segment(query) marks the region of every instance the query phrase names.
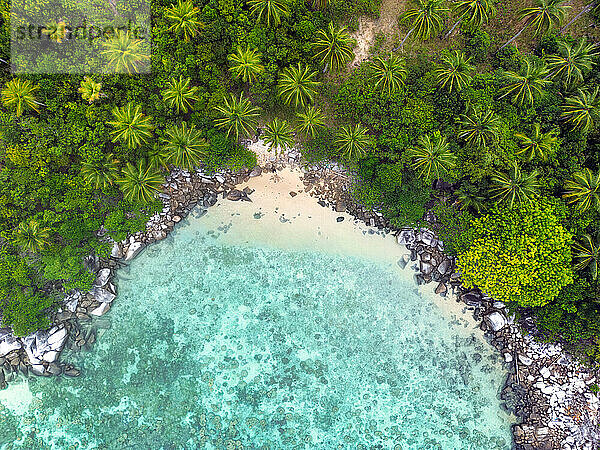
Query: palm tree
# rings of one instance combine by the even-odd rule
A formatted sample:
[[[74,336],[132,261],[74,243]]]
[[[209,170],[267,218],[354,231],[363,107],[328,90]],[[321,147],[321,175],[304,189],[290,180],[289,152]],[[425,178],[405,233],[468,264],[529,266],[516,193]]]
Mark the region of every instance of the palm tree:
[[[455,88],[458,92],[470,84],[471,78],[470,74],[474,68],[469,64],[470,58],[465,58],[464,53],[455,50],[453,53],[442,56],[442,63],[438,66],[434,72],[437,76],[438,80],[438,86],[442,88],[447,88],[451,93]]]
[[[270,150],[275,149],[276,154],[278,150],[282,151],[293,146],[294,142],[293,129],[286,120],[279,120],[278,118],[274,118],[266,127],[264,133],[264,140]]]
[[[582,241],[575,242],[573,246],[574,253],[574,257],[577,261],[574,267],[577,270],[581,270],[589,267],[592,280],[596,281],[598,274],[598,266],[600,258],[600,244],[589,235],[585,234],[582,238]]]
[[[289,17],[290,13],[290,0],[249,0],[248,4],[249,4],[251,8],[250,11],[252,15],[256,15],[258,21],[263,21],[270,27],[271,25],[278,26],[281,22],[282,17]]]
[[[491,0],[459,0],[454,6],[453,11],[457,18],[457,20],[454,25],[445,36],[446,39],[451,36],[455,29],[461,22],[465,21],[470,25],[474,27],[479,27],[488,21],[495,13],[495,7]]]
[[[536,169],[530,174],[523,173],[515,162],[507,173],[499,172],[491,178],[492,184],[491,193],[492,191],[492,199],[496,199],[501,203],[507,202],[511,209],[515,203],[519,204],[527,202],[531,204],[533,200],[538,194],[538,190],[540,186],[537,180],[538,173]]]
[[[162,91],[163,99],[168,106],[176,110],[178,113],[183,112],[184,114],[188,112],[188,109],[192,109],[192,103],[200,100],[198,93],[198,87],[190,85],[191,81],[189,77],[184,78],[184,77],[180,75],[179,79],[172,78],[167,84],[167,88]]]
[[[116,180],[120,187],[124,195],[125,199],[133,203],[147,204],[153,201],[156,195],[160,190],[165,180],[159,170],[151,165],[148,165],[144,159],[140,159],[136,167],[129,162],[122,172],[122,177]]]
[[[529,59],[525,59],[525,63],[522,67],[519,73],[510,71],[505,73],[508,83],[503,89],[505,92],[500,98],[506,97],[508,95],[512,95],[512,102],[520,106],[527,105],[532,106],[536,98],[541,97],[544,93],[544,88],[551,82],[544,78],[549,72],[547,66]]]
[[[584,78],[584,73],[591,70],[594,54],[597,48],[595,44],[588,43],[584,36],[577,44],[562,41],[558,43],[560,55],[551,55],[547,57],[548,67],[551,72],[550,78],[561,78],[568,87],[573,84],[582,82]]]
[[[380,89],[390,95],[400,90],[404,85],[404,81],[407,75],[407,72],[404,59],[392,54],[391,53],[386,61],[382,57],[377,57],[371,64],[374,74],[372,78],[376,80],[375,87]]]
[[[576,203],[577,208],[582,212],[586,212],[589,208],[596,210],[600,207],[600,171],[594,174],[590,169],[586,168],[581,172],[575,173],[572,179],[566,181],[565,186],[566,190],[563,196],[570,203]]]
[[[39,88],[37,85],[33,85],[29,80],[24,80],[17,78],[15,78],[7,82],[1,93],[3,105],[10,109],[14,109],[17,117],[21,116],[24,111],[28,109],[32,109],[39,112],[34,94]]]
[[[579,130],[586,133],[594,129],[598,124],[600,117],[600,103],[599,88],[597,87],[592,91],[583,90],[579,89],[577,95],[567,98],[565,104],[562,108],[561,117],[571,124],[573,130]]]
[[[468,115],[461,115],[459,122],[461,126],[459,132],[459,137],[468,143],[477,147],[486,147],[498,142],[498,137],[500,133],[501,121],[499,117],[491,110],[485,110],[470,108]]]
[[[342,126],[335,136],[334,142],[337,146],[342,156],[351,161],[357,160],[366,154],[366,149],[372,142],[370,137],[367,133],[367,129],[358,124],[354,126]]]
[[[62,43],[62,42],[66,35],[66,23],[63,21],[55,22],[57,21],[53,21],[43,30],[43,34],[48,35],[49,39],[57,43]]]
[[[167,172],[169,169],[169,155],[165,149],[163,148],[162,143],[155,143],[148,151],[148,162],[151,167],[158,170],[163,169]]]
[[[433,136],[425,135],[419,137],[417,146],[413,147],[408,150],[408,155],[412,160],[412,167],[420,172],[419,176],[428,181],[435,179],[439,179],[450,171],[456,164],[456,157],[449,147],[450,147],[446,137],[441,135],[440,131],[436,131]]]
[[[229,70],[230,70],[235,78],[239,79],[241,78],[244,83],[251,82],[255,80],[259,74],[264,72],[264,67],[261,63],[261,57],[262,55],[255,50],[253,50],[248,47],[244,50],[238,47],[236,53],[228,55],[228,58],[232,65]]]
[[[223,116],[215,120],[217,127],[227,130],[228,136],[234,135],[237,142],[241,134],[249,137],[258,124],[257,118],[258,118],[260,109],[254,106],[240,93],[239,99],[232,94],[229,99],[225,98],[223,106],[216,106],[215,109]]]
[[[298,121],[298,130],[309,135],[313,138],[316,136],[318,129],[325,127],[325,118],[321,110],[313,105],[308,105],[304,111],[297,113]]]
[[[103,95],[101,92],[102,84],[96,82],[90,77],[86,76],[81,82],[78,91],[81,95],[83,99],[88,101],[90,104],[99,99]]]
[[[101,52],[108,60],[108,65],[112,68],[115,73],[137,73],[142,69],[144,64],[150,60],[148,53],[142,46],[142,40],[134,38],[130,33],[117,30],[114,36],[102,42],[104,48]]]
[[[31,219],[27,222],[21,222],[13,233],[13,243],[25,251],[34,253],[42,250],[50,244],[50,228],[41,227],[38,221]]]
[[[186,170],[192,170],[200,164],[202,158],[206,156],[206,152],[208,145],[205,139],[201,137],[201,132],[195,129],[193,125],[189,128],[184,121],[181,125],[173,127],[166,132],[166,138],[161,139],[164,144],[164,150],[167,162]]]
[[[152,136],[153,125],[151,123],[151,117],[145,116],[141,111],[141,107],[130,102],[125,107],[115,107],[112,111],[115,120],[108,122],[116,129],[110,133],[113,135],[113,142],[121,141],[125,143],[128,148],[135,148],[148,141]]]
[[[537,158],[545,162],[554,151],[558,141],[557,132],[553,130],[546,133],[542,133],[540,124],[536,123],[533,127],[533,132],[530,136],[520,133],[515,133],[515,137],[520,140],[521,145],[521,149],[517,154],[525,154],[528,161],[532,161],[533,159]]]
[[[202,24],[201,23],[197,16],[200,12],[199,8],[194,6],[191,0],[178,0],[177,5],[173,4],[165,10],[165,17],[174,23],[168,29],[177,33],[183,33],[185,42],[189,42],[197,33]]]
[[[113,154],[107,154],[101,160],[87,161],[82,163],[81,173],[85,182],[91,185],[96,189],[105,189],[112,185],[117,177],[118,173],[118,161],[115,159]]]
[[[352,50],[355,45],[354,39],[346,32],[346,28],[342,27],[335,27],[332,21],[328,26],[327,30],[319,30],[316,35],[317,39],[313,42],[312,47],[315,52],[315,58],[320,59],[321,63],[325,64],[324,73],[330,68],[336,71],[342,69],[348,63],[354,59],[354,54]]]
[[[559,26],[563,21],[570,6],[564,5],[565,0],[536,0],[536,5],[532,7],[528,7],[521,9],[519,16],[519,20],[525,20],[525,24],[521,30],[501,47],[499,51],[506,47],[519,37],[524,30],[530,26],[534,27],[534,36],[548,33],[555,25]]]
[[[414,32],[418,40],[425,41],[438,34],[444,26],[444,14],[449,9],[442,6],[444,0],[418,0],[418,6],[410,9],[401,14],[400,19],[401,23],[410,24],[411,28],[399,46],[401,49],[409,36]]]
[[[592,11],[595,9],[597,9],[600,4],[597,0],[594,0],[588,4],[583,7],[578,14],[575,15],[564,27],[560,29],[560,33],[562,34],[569,26],[577,20],[583,15]]]
[[[283,98],[284,102],[289,105],[293,104],[295,108],[303,108],[308,104],[312,103],[316,94],[316,89],[321,83],[315,80],[317,73],[312,71],[307,67],[302,67],[299,62],[297,67],[290,67],[284,70],[278,84],[279,95]]]
[[[457,197],[457,202],[461,205],[463,209],[470,209],[474,210],[478,213],[481,213],[487,209],[486,201],[486,197],[481,194],[476,186],[472,184],[464,184],[456,191]]]

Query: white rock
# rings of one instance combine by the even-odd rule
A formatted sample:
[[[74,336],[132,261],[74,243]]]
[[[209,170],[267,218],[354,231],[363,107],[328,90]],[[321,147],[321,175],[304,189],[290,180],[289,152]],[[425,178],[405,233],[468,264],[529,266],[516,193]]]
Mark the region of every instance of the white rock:
[[[80,292],[76,292],[75,294],[68,296],[64,299],[64,302],[66,309],[72,313],[75,313],[78,303],[81,297],[81,293]]]
[[[115,242],[111,250],[111,255],[110,255],[112,258],[119,259],[123,257],[123,254],[121,244],[117,242]]]
[[[90,314],[98,317],[104,315],[109,309],[110,311],[110,304],[108,303],[101,303],[97,308],[93,310]]]
[[[530,366],[533,362],[533,360],[525,355],[519,354],[518,357],[519,361],[523,364],[527,366]]]
[[[136,257],[144,247],[144,245],[142,242],[138,242],[136,241],[131,244],[128,249],[125,258],[126,262]]]
[[[400,244],[406,245],[411,244],[415,241],[416,237],[414,231],[412,230],[401,230],[397,237],[397,243]]]
[[[31,369],[33,373],[39,376],[40,376],[44,373],[45,369],[43,365],[39,364],[32,364]]]
[[[504,355],[505,362],[509,363],[513,361],[513,356],[509,353],[507,351]]]
[[[14,350],[20,349],[22,347],[21,343],[12,336],[8,336],[10,337],[5,337],[4,340],[0,341],[0,356],[4,356],[10,352]]]
[[[52,362],[56,361],[57,358],[59,353],[56,351],[49,351],[45,353],[44,354],[42,358],[42,359],[47,362]]]
[[[546,367],[542,367],[540,370],[540,374],[541,374],[543,378],[547,378],[550,377],[551,373],[549,369]]]
[[[66,328],[61,328],[49,336],[47,341],[50,346],[53,350],[56,350],[62,346],[66,340],[67,332]]]
[[[506,324],[506,319],[504,315],[499,312],[495,311],[485,317],[484,321],[485,320],[489,327],[495,332],[501,330]]]
[[[109,268],[104,268],[99,271],[96,279],[94,283],[95,286],[101,287],[105,286],[109,279],[111,274],[111,269]]]
[[[94,287],[90,292],[96,299],[98,301],[102,303],[111,303],[116,297],[116,295],[112,293],[105,289]]]

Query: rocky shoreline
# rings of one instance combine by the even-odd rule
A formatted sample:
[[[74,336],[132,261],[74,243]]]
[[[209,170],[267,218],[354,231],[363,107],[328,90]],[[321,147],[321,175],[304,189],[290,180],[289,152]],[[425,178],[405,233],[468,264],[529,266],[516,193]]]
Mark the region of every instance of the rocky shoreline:
[[[412,254],[397,263],[402,267],[414,262],[416,270],[415,279],[418,284],[436,282],[435,292],[443,296],[453,292],[478,321],[492,344],[501,352],[509,370],[506,382],[501,394],[507,408],[521,420],[513,427],[514,445],[516,449],[597,449],[600,442],[598,427],[598,397],[589,390],[597,381],[595,373],[580,366],[557,344],[544,344],[537,342],[523,330],[531,331],[532,321],[526,318],[516,323],[504,304],[494,301],[476,289],[465,289],[461,284],[453,259],[444,253],[443,243],[428,229],[396,229],[389,224],[381,213],[370,211],[353,202],[349,194],[350,178],[339,166],[334,164],[302,169],[305,189],[321,206],[348,213],[368,225],[395,234],[399,245],[404,245]],[[268,162],[262,166],[236,173],[227,172],[208,176],[200,171],[191,173],[177,169],[167,177],[164,191],[159,195],[164,209],[148,221],[146,231],[137,233],[120,242],[114,242],[110,257],[105,259],[89,258],[87,264],[98,274],[93,287],[88,293],[75,292],[66,296],[61,307],[55,314],[53,327],[22,338],[15,338],[9,329],[0,329],[0,389],[20,375],[57,376],[80,376],[80,370],[59,359],[64,348],[76,351],[89,348],[101,333],[104,325],[100,318],[108,311],[117,294],[113,279],[116,270],[134,258],[148,245],[166,238],[176,225],[196,206],[207,208],[214,205],[220,196],[233,201],[251,201],[251,190],[236,188],[252,177],[282,169],[286,165],[296,167],[300,161],[300,153],[290,151],[277,161]]]

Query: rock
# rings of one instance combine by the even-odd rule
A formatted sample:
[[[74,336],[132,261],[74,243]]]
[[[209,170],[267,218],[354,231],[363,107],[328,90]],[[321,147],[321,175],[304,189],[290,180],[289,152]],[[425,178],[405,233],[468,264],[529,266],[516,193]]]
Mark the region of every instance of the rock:
[[[11,351],[23,348],[21,344],[14,336],[10,335],[4,338],[0,343],[0,356],[4,356],[11,352]]]
[[[289,194],[292,198],[296,196],[297,194],[298,193],[294,191],[290,191]]]
[[[90,314],[98,317],[103,315],[108,311],[110,310],[110,304],[108,303],[101,303],[97,308],[90,312]]]
[[[102,303],[111,303],[116,297],[116,295],[112,293],[105,289],[94,287],[90,292],[95,298],[98,301]]]
[[[423,230],[419,235],[419,240],[428,246],[433,247],[437,245],[437,240],[435,237],[434,233],[428,230]]]
[[[105,286],[109,279],[111,275],[111,269],[109,268],[104,268],[99,271],[96,279],[94,283],[94,286],[102,287]]]
[[[6,388],[8,386],[5,379],[4,371],[0,368],[0,390],[2,390]]]
[[[469,306],[479,306],[481,302],[481,297],[471,292],[469,292],[462,295],[461,298],[462,301]]]
[[[44,354],[42,358],[45,361],[50,363],[56,361],[57,358],[59,353],[56,351],[49,351],[45,353]]]
[[[226,198],[231,201],[239,201],[243,196],[244,198],[244,194],[242,191],[235,189],[234,189],[227,194]]]
[[[172,222],[179,223],[181,221],[181,217],[179,215],[175,215],[176,216],[173,216],[172,220],[174,221]]]
[[[338,223],[344,221],[344,217],[342,216],[340,216],[336,218],[336,220]]]
[[[122,258],[123,257],[123,253],[122,248],[120,243],[116,242],[113,245],[110,256],[113,258],[118,259]]]
[[[430,275],[433,270],[433,265],[427,262],[423,262],[423,260],[420,264],[420,270],[423,275]]]
[[[135,241],[131,244],[128,249],[125,258],[126,262],[136,257],[141,251],[144,247],[144,243]]]
[[[59,375],[63,372],[62,371],[61,367],[57,364],[53,362],[51,362],[48,366],[48,372],[52,374],[53,375]]]
[[[485,320],[490,329],[496,332],[502,329],[506,324],[506,319],[504,315],[499,312],[495,311],[488,315],[483,319]]]
[[[403,245],[409,245],[415,242],[416,238],[414,230],[401,230],[397,237],[397,243]]]
[[[493,304],[493,308],[498,309],[502,309],[506,307],[505,303],[504,303],[500,301],[494,301]]]
[[[551,373],[549,369],[546,367],[542,367],[540,370],[540,375],[541,373],[542,377],[546,379],[546,378],[550,377]]]
[[[78,305],[78,303],[81,297],[81,293],[80,292],[76,292],[75,294],[65,297],[64,302],[65,308],[72,313],[74,313],[75,312]]]
[[[447,286],[442,282],[440,282],[436,288],[435,291],[436,294],[446,294],[447,292]]]
[[[398,266],[402,269],[404,269],[410,260],[410,255],[406,254],[405,253],[397,262]]]
[[[506,363],[509,363],[513,361],[513,357],[511,353],[506,352],[503,356]]]
[[[335,211],[338,212],[345,212],[346,210],[346,203],[342,201],[337,201],[335,207]]]
[[[443,259],[440,264],[439,264],[437,269],[439,273],[443,275],[448,273],[451,268],[451,262],[447,259]]]
[[[250,172],[249,177],[256,177],[261,175],[262,174],[262,170],[260,166],[257,166]]]
[[[527,366],[530,366],[533,362],[534,361],[530,358],[522,354],[519,354],[518,356],[518,360],[523,364]]]
[[[246,186],[247,187],[244,187],[243,191],[246,195],[250,195],[255,192],[255,190],[251,188]]]
[[[64,371],[64,373],[65,375],[71,377],[78,377],[80,374],[80,370],[79,370],[75,368],[69,368]]]
[[[64,344],[67,336],[67,332],[66,328],[60,328],[55,332],[49,335],[48,340],[47,339],[48,344],[52,350],[60,350]]]

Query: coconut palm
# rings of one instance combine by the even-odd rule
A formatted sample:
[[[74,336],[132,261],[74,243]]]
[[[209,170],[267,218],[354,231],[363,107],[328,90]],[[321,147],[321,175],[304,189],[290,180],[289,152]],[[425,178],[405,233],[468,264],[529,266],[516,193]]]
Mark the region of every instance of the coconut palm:
[[[173,127],[166,131],[166,137],[162,139],[164,146],[164,151],[167,162],[186,170],[192,170],[200,164],[202,158],[206,156],[208,145],[205,139],[201,137],[201,132],[195,129],[193,125],[189,128],[184,121],[181,125]]]
[[[592,280],[596,281],[598,274],[598,266],[600,258],[600,244],[589,235],[586,234],[582,236],[582,241],[576,241],[573,246],[574,254],[574,258],[577,262],[574,266],[575,270],[582,270],[586,268],[589,268]]]
[[[408,24],[411,28],[401,43],[400,48],[402,47],[409,36],[414,32],[415,36],[421,41],[425,41],[438,34],[444,26],[445,19],[444,14],[449,10],[443,6],[444,0],[418,0],[417,6],[408,10],[401,14],[400,18],[400,22],[404,24]]]
[[[371,64],[374,74],[372,78],[376,81],[375,87],[380,89],[390,95],[400,90],[404,85],[404,81],[407,75],[407,72],[404,59],[392,54],[390,54],[388,58],[384,60],[383,58],[377,56]]]
[[[315,137],[319,129],[325,127],[325,118],[321,110],[313,105],[308,105],[305,110],[297,113],[298,123],[298,130],[309,135],[313,138]]]
[[[570,203],[575,203],[577,207],[581,212],[586,212],[589,208],[596,210],[600,207],[600,170],[595,175],[590,169],[586,168],[581,172],[575,173],[572,179],[566,181],[565,186],[566,191],[562,196]]]
[[[459,0],[454,4],[453,12],[457,19],[454,25],[446,35],[445,38],[450,37],[458,25],[464,21],[465,22],[474,27],[479,27],[488,21],[495,13],[495,7],[491,0]]]
[[[520,141],[521,149],[517,154],[524,154],[528,161],[531,161],[536,158],[545,162],[554,151],[558,142],[557,133],[555,130],[550,131],[545,133],[541,132],[541,127],[539,123],[533,125],[533,132],[530,136],[520,133],[515,133],[515,137]]]
[[[237,141],[241,135],[250,136],[256,128],[258,124],[257,117],[258,119],[260,108],[253,106],[240,92],[239,99],[232,94],[229,99],[225,98],[222,106],[216,106],[215,109],[221,114],[220,118],[215,119],[215,122],[218,127],[227,131],[228,136],[234,136]]]
[[[82,162],[81,174],[85,182],[97,189],[106,189],[113,184],[118,175],[118,161],[115,159],[113,154],[107,154],[101,160],[88,161]]]
[[[135,148],[148,141],[152,136],[153,125],[151,123],[151,117],[144,115],[141,111],[141,107],[130,102],[126,106],[120,107],[116,107],[111,111],[115,120],[107,122],[115,128],[111,133],[113,136],[113,142],[121,141],[125,143],[128,148]]]
[[[160,190],[165,180],[159,170],[151,165],[147,164],[144,159],[140,159],[136,167],[129,162],[122,172],[122,176],[116,181],[120,186],[126,200],[135,203],[147,204],[153,201],[156,195]]]
[[[178,4],[173,4],[169,7],[165,9],[165,17],[173,23],[168,29],[178,34],[183,34],[185,42],[188,42],[195,36],[202,25],[198,17],[200,10],[194,6],[191,0],[178,0]]]
[[[57,43],[62,43],[62,42],[66,35],[66,23],[63,21],[55,22],[57,21],[53,21],[43,30],[43,34],[48,35],[49,39]]]
[[[289,17],[290,13],[290,0],[249,0],[250,10],[251,14],[257,16],[257,20],[265,22],[267,26],[277,26],[280,24],[283,17]]]
[[[585,73],[591,70],[594,54],[597,48],[595,44],[588,43],[586,39],[584,37],[576,43],[568,43],[564,41],[559,42],[559,50],[560,54],[548,56],[547,60],[551,78],[559,78],[568,86],[583,81]]]
[[[228,58],[231,64],[230,70],[235,78],[240,79],[245,83],[254,81],[260,73],[264,73],[264,67],[261,63],[261,57],[262,55],[255,50],[248,47],[244,50],[238,47],[236,53],[228,55]]]
[[[586,133],[594,129],[598,124],[600,117],[600,103],[599,88],[597,87],[591,91],[579,89],[577,95],[567,98],[562,108],[561,118],[567,121],[571,125],[573,130],[579,130]]]
[[[419,172],[419,176],[428,181],[441,178],[449,172],[456,164],[456,157],[451,150],[448,142],[445,136],[442,136],[440,132],[436,131],[432,136],[428,135],[424,135],[418,138],[417,146],[413,147],[408,150],[408,155],[412,160],[412,167]]]
[[[117,30],[113,36],[102,42],[103,49],[101,52],[108,60],[108,65],[116,73],[126,73],[130,74],[139,72],[150,59],[148,51],[142,47],[143,40],[135,38],[128,32]]]
[[[279,81],[278,86],[279,94],[287,105],[292,105],[296,108],[303,108],[314,101],[314,97],[316,94],[316,89],[321,83],[315,80],[317,73],[312,71],[307,67],[302,67],[299,62],[297,67],[292,66],[284,70]]]
[[[39,88],[38,86],[33,84],[28,80],[24,80],[17,78],[15,78],[6,83],[1,92],[2,102],[5,107],[15,110],[16,116],[21,116],[25,110],[30,109],[39,112],[34,94]]]
[[[535,36],[548,33],[555,25],[560,26],[571,6],[564,5],[565,0],[536,0],[536,5],[531,7],[522,8],[519,14],[519,20],[526,20],[522,29],[498,50],[501,50],[510,44],[519,37],[524,30],[529,27],[533,27]]]
[[[32,219],[26,222],[21,222],[13,233],[12,242],[26,252],[30,252],[34,253],[42,250],[48,246],[50,242],[50,235],[51,229],[41,226],[38,221]]]
[[[367,133],[367,129],[358,124],[353,126],[342,126],[336,134],[334,142],[342,156],[351,161],[357,160],[366,154],[367,147],[371,145],[372,141],[370,137]]]
[[[294,142],[293,129],[286,120],[279,120],[278,118],[274,118],[266,127],[264,131],[264,141],[270,150],[275,149],[276,154],[278,150],[282,151],[293,146]]]
[[[470,108],[467,115],[461,115],[459,122],[460,126],[459,131],[459,137],[475,147],[485,147],[497,143],[500,132],[500,128],[502,123],[499,117],[491,110],[486,110]]]
[[[162,96],[165,103],[170,107],[174,109],[179,113],[186,113],[192,109],[192,103],[200,100],[198,93],[198,87],[190,85],[192,80],[188,77],[184,78],[181,74],[178,79],[172,78],[167,84],[166,89],[162,91]]]
[[[523,173],[517,164],[515,162],[507,173],[502,172],[498,172],[491,178],[492,184],[491,190],[492,198],[496,200],[500,203],[508,203],[509,207],[513,207],[515,203],[519,204],[526,203],[532,203],[533,199],[537,197],[540,185],[537,179],[538,173],[536,169],[530,174]]]
[[[456,192],[458,202],[463,209],[470,209],[474,210],[478,213],[484,212],[487,208],[486,201],[487,201],[486,197],[482,195],[479,191],[478,187],[472,184],[463,184]]]
[[[473,71],[473,67],[469,64],[471,58],[465,58],[464,52],[455,51],[452,53],[442,56],[442,63],[438,65],[434,72],[437,76],[438,80],[438,86],[442,88],[446,88],[451,92],[455,89],[456,91],[460,91],[465,87],[469,85],[471,81],[471,72]]]
[[[81,95],[83,99],[88,101],[90,104],[99,99],[103,95],[101,91],[102,85],[101,83],[96,82],[90,77],[86,76],[81,82],[78,91]]]
[[[315,52],[315,58],[319,59],[325,66],[325,72],[329,68],[336,71],[342,69],[347,64],[354,59],[354,54],[352,50],[355,45],[354,39],[346,32],[346,28],[342,27],[335,27],[331,21],[326,30],[319,30],[316,35],[317,40],[312,43],[312,48]]]
[[[546,65],[529,59],[525,59],[525,63],[518,73],[510,71],[505,73],[508,83],[503,89],[505,92],[500,98],[512,95],[512,102],[520,106],[532,106],[535,100],[544,94],[544,88],[552,82],[545,78],[549,71]]]

